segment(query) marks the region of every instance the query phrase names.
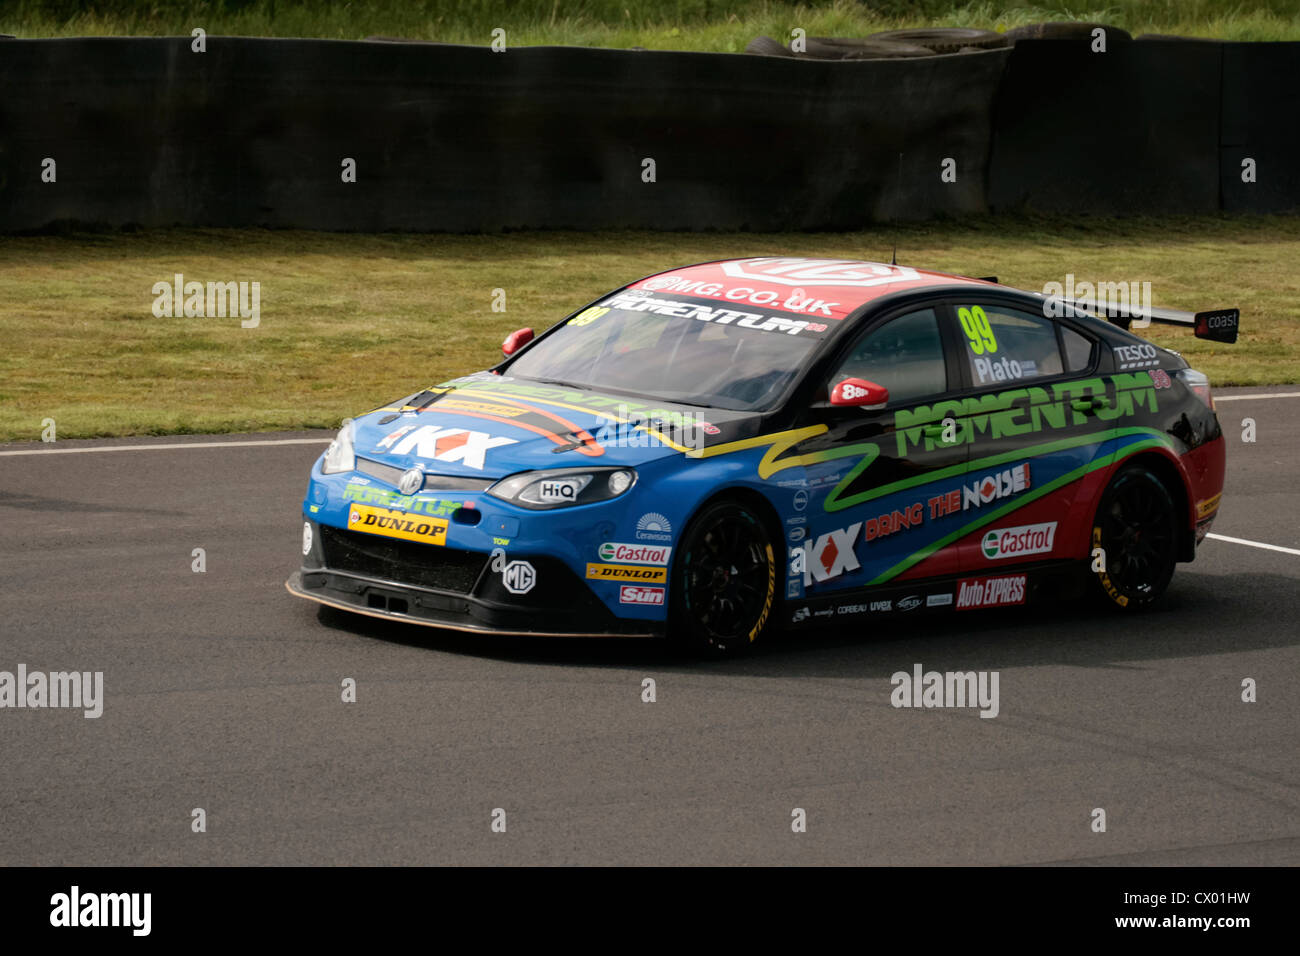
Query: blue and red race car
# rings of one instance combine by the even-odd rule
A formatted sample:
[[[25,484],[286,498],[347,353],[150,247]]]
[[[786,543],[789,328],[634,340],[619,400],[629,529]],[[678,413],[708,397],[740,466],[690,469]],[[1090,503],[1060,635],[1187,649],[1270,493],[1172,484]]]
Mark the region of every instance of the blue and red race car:
[[[770,629],[1007,606],[1089,590],[1120,609],[1141,608],[1163,594],[1179,561],[1191,561],[1220,504],[1226,449],[1206,378],[1177,355],[1127,332],[1124,316],[1101,317],[1073,303],[978,280],[890,264],[793,258],[756,258],[706,263],[648,277],[612,292],[536,337],[526,328],[507,338],[498,367],[422,390],[346,423],[313,469],[303,505],[302,567],[287,583],[292,593],[350,611],[463,630],[523,634],[672,636],[718,653],[748,646]],[[1200,337],[1233,342],[1239,315],[1226,310],[1200,314],[1157,313],[1157,320],[1191,323]]]

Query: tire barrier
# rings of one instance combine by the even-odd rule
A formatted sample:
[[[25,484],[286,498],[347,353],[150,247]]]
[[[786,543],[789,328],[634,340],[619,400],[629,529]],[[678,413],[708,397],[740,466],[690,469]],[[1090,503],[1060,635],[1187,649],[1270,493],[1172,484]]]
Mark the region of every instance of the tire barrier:
[[[1104,54],[1092,51],[1091,35],[1071,28],[1073,39],[1023,39],[1003,48],[972,49],[999,41],[968,30],[818,42],[835,49],[961,43],[959,54],[819,60],[770,39],[743,55],[536,47],[507,50],[416,42],[207,38],[205,53],[193,52],[190,37],[0,40],[0,233],[69,227],[255,226],[346,231],[493,231],[511,229],[807,230],[856,228],[874,222],[1026,209],[1074,214],[1141,214],[1292,210],[1300,206],[1300,178],[1289,175],[1300,132],[1284,121],[1297,97],[1299,44],[1231,44],[1158,38],[1114,39]],[[1245,159],[1255,160],[1256,180],[1242,179]]]
[[[1300,129],[1295,122],[1296,104],[1300,102],[1300,43],[1280,42],[1272,43],[1223,43],[1222,129],[1220,162],[1222,207],[1225,211],[1259,213],[1292,212],[1300,210]]]
[[[56,224],[256,226],[338,230],[474,231],[529,228],[711,230],[847,229],[880,219],[983,212],[991,105],[1009,52],[841,63],[740,55],[533,47],[497,54],[487,48],[437,44],[207,37],[205,53],[192,52],[190,38],[6,40],[0,63],[0,229],[38,230]],[[940,162],[955,159],[957,182],[940,182]],[[55,182],[41,180],[46,157],[57,162]],[[355,160],[356,182],[342,182],[344,160]]]
[[[1088,39],[1021,40],[1016,43],[995,109],[987,202],[996,211],[1023,209],[1053,213],[1117,215],[1210,213],[1220,209],[1219,180],[1220,65],[1222,44],[1163,41],[1108,43],[1105,53],[1094,52]]]

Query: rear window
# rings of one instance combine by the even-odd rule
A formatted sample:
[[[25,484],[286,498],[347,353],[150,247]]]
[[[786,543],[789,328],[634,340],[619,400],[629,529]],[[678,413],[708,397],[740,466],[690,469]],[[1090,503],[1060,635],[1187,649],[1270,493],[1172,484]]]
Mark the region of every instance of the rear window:
[[[1055,322],[1002,306],[977,304],[965,305],[958,304],[956,310],[964,345],[963,351],[973,384],[979,387],[989,387],[1061,375],[1064,370]]]

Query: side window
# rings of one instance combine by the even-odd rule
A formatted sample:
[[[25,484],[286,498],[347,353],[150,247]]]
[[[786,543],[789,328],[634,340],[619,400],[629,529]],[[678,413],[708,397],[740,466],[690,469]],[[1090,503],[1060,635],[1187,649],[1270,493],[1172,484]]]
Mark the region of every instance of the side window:
[[[973,383],[978,387],[1014,383],[1063,374],[1064,369],[1055,323],[1047,319],[1001,306],[956,303],[955,307],[964,344],[963,350]]]
[[[1061,326],[1062,339],[1066,360],[1066,369],[1070,372],[1083,371],[1091,365],[1093,343],[1088,338],[1069,328]]]
[[[861,378],[886,387],[890,393],[889,404],[893,406],[946,391],[947,383],[945,361],[937,316],[933,309],[925,309],[892,319],[879,328],[869,332],[853,346],[852,351],[832,377],[831,385],[849,377]]]

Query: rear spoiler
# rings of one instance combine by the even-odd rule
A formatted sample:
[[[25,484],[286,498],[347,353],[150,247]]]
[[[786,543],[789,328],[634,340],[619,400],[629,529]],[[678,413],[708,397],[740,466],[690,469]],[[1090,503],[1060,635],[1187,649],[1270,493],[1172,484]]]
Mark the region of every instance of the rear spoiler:
[[[1193,313],[1179,310],[1151,307],[1149,315],[1139,317],[1147,321],[1193,328],[1194,337],[1231,344],[1236,342],[1239,328],[1239,308],[1213,310]],[[1037,291],[1029,294],[1050,299],[1062,309],[1098,316],[1127,331],[1136,317],[1124,309],[1101,307],[1056,296],[1047,297]],[[999,284],[996,276],[983,276],[978,280]]]
[[[1092,313],[1127,331],[1133,323],[1135,318],[1146,321],[1192,328],[1195,337],[1230,344],[1237,341],[1239,327],[1239,309],[1234,308],[1205,311],[1196,313],[1157,307],[1150,308],[1149,315],[1138,317],[1133,315],[1127,310],[1071,302],[1066,304],[1079,310]]]

